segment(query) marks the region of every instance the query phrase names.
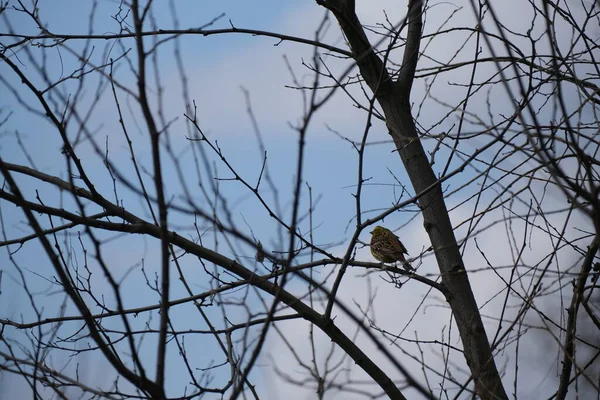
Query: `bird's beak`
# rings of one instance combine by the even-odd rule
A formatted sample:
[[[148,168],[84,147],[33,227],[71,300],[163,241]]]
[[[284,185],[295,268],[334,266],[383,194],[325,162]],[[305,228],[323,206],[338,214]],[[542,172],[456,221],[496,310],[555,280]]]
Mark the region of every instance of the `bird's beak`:
[[[373,234],[373,231],[371,231],[370,234]]]

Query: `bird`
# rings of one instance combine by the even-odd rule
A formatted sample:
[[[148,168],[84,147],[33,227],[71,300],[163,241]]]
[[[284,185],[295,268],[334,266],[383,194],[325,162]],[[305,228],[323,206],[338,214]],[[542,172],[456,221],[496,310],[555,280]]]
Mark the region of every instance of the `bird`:
[[[402,262],[404,269],[409,272],[414,271],[414,269],[406,259],[404,254],[408,255],[407,249],[405,247],[398,237],[390,230],[381,226],[377,226],[370,232],[372,236],[370,244],[371,253],[375,259],[384,263]]]

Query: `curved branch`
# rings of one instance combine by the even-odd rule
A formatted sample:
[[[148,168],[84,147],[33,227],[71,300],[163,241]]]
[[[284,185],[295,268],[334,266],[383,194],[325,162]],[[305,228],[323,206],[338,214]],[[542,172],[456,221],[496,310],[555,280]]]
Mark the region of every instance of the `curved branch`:
[[[330,51],[346,57],[352,57],[352,54],[346,50],[322,42],[289,35],[266,31],[233,27],[226,29],[201,29],[196,28],[184,29],[161,29],[150,31],[144,31],[139,33],[140,37],[172,36],[173,38],[184,35],[195,35],[208,36],[228,34],[244,34],[253,36],[272,37],[281,41],[273,46],[277,46],[282,42],[286,41],[310,45]],[[0,38],[7,37],[21,39],[18,45],[22,45],[27,41],[53,39],[62,42],[73,40],[113,40],[129,38],[135,38],[137,34],[133,32],[113,34],[63,34],[46,32],[48,33],[37,35],[28,35],[13,33],[0,33]],[[14,46],[6,46],[7,49]]]
[[[301,317],[317,326],[364,370],[386,393],[391,399],[405,399],[395,384],[379,366],[358,347],[355,342],[339,329],[331,318],[326,318],[300,300],[295,296],[278,285],[267,280],[235,261],[178,235],[174,232],[168,232],[165,239],[170,243],[186,251],[221,267],[240,277],[254,286],[274,296],[278,296],[279,300],[297,312]],[[53,252],[50,244],[42,233],[43,231],[35,219],[32,210],[58,216],[93,227],[144,234],[160,239],[163,233],[160,226],[148,223],[122,208],[104,200],[102,205],[108,212],[125,220],[130,224],[95,220],[59,209],[26,201],[10,175],[10,169],[26,171],[36,176],[46,175],[26,167],[5,163],[0,159],[0,168],[11,184],[14,195],[0,190],[0,197],[19,205],[24,210],[41,242],[47,244],[47,254],[52,258]],[[74,187],[56,177],[46,176],[44,180],[91,200],[99,200],[97,196],[84,189]],[[125,368],[119,371],[139,387],[159,390],[152,381],[142,381]],[[80,311],[88,325],[95,321],[85,305],[77,303],[87,311]],[[378,342],[374,336],[370,336],[381,351],[393,361],[386,348]],[[418,383],[406,372],[407,379],[419,388]],[[99,335],[98,343],[103,343]],[[104,351],[106,346],[98,346]],[[78,296],[74,291],[71,296]],[[309,279],[304,274],[303,279]],[[356,318],[350,312],[349,316]],[[347,312],[347,308],[341,307]]]

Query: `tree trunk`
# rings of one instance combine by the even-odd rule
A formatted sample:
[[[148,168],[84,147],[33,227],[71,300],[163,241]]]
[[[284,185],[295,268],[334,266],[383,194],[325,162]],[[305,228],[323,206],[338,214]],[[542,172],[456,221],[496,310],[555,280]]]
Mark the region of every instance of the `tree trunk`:
[[[320,1],[317,2],[327,8],[335,15],[347,39],[362,76],[373,92],[385,115],[388,128],[414,189],[416,194],[421,194],[418,204],[423,213],[424,226],[430,238],[441,274],[443,283],[449,291],[448,302],[454,315],[462,341],[466,361],[471,371],[477,394],[483,399],[507,399],[491,350],[478,307],[474,297],[456,240],[441,189],[419,139],[410,109],[410,93],[415,72],[422,31],[422,0],[409,0],[408,33],[402,66],[398,79],[394,81],[385,68],[385,64],[373,50],[355,13],[353,0]]]

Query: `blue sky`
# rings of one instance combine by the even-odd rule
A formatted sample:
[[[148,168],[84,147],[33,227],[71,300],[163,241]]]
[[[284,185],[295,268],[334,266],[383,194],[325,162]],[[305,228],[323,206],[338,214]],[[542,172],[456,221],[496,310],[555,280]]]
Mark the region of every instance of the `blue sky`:
[[[282,87],[292,83],[282,56],[291,52],[291,62],[296,66],[302,57],[311,57],[311,50],[288,42],[274,48],[275,39],[235,35],[205,37],[195,36],[181,40],[192,96],[199,104],[199,116],[209,137],[217,138],[228,159],[251,181],[257,180],[262,159],[254,140],[241,87],[250,91],[256,116],[268,146],[268,157],[274,180],[281,191],[284,207],[289,215],[292,181],[295,172],[296,134],[287,123],[296,123],[301,115],[299,93]],[[312,124],[307,150],[312,156],[305,171],[305,178],[313,188],[316,198],[325,193],[315,213],[317,243],[329,243],[344,230],[353,209],[352,188],[356,180],[345,172],[355,169],[356,161],[351,146],[325,130],[322,122]],[[221,13],[227,14],[214,27],[228,27],[228,17],[237,26],[256,29],[270,29],[283,33],[298,34],[300,23],[309,39],[318,21],[302,22],[287,29],[286,23],[296,20],[294,7],[306,15],[301,3],[263,2],[241,6],[236,2],[203,4],[177,2],[181,27],[202,25]],[[60,139],[44,117],[32,116],[14,103],[14,99],[4,96],[3,105],[14,113],[4,131],[0,152],[4,160],[17,163],[27,163],[15,140],[17,130],[37,168],[67,179]],[[32,290],[44,294],[46,309],[43,316],[52,316],[65,298],[51,281],[53,274],[35,242],[30,242],[14,255],[20,265],[26,265],[26,279]],[[98,144],[104,150],[105,136],[108,140],[111,160],[122,169],[125,175],[132,178],[132,171],[127,164],[128,152],[119,129],[112,97],[107,89],[100,100],[89,124],[99,137]],[[105,246],[104,253],[117,278],[143,258],[151,276],[157,254],[155,241],[137,237],[125,238],[110,233],[99,235],[107,239],[117,237]],[[70,34],[88,32],[87,2],[41,3],[40,12],[52,32]],[[240,203],[234,210],[239,223],[242,215],[267,247],[271,243],[274,224],[252,198],[228,182],[222,182],[222,190]],[[33,318],[26,295],[19,288],[19,278],[14,269],[5,268],[4,289],[3,316],[15,320]],[[89,145],[78,146],[78,153],[100,192],[111,193],[112,184],[101,160]],[[127,308],[153,303],[138,268],[121,286]],[[111,374],[97,374],[106,368],[100,357],[87,355],[78,360],[83,366],[81,375],[97,384],[111,381]],[[73,206],[72,200],[27,179],[20,179],[24,192],[30,195],[36,189],[45,202],[68,208]],[[70,73],[68,69],[75,59],[67,51],[47,52],[49,61],[48,72],[51,78],[58,79]],[[112,2],[99,3],[94,33],[116,32],[117,26],[110,18],[117,6]],[[149,168],[150,157],[144,129],[136,129],[131,112],[128,119],[139,161]],[[168,44],[161,60],[161,70],[167,89],[179,84]],[[168,114],[182,121],[183,107],[178,92],[173,90],[166,93]],[[28,230],[21,214],[4,211],[3,215],[12,235]],[[189,164],[191,155],[179,123],[171,134],[177,150]],[[149,215],[131,192],[120,187],[119,194],[127,208],[144,216]],[[244,71],[242,65],[248,61],[248,53],[262,52],[271,64],[265,66],[260,59],[251,59],[251,67],[264,67],[268,74]],[[92,267],[94,288],[105,295],[110,306],[111,291],[102,278],[102,273]],[[223,357],[215,345],[196,353],[198,365],[205,364],[198,355],[221,362]],[[169,369],[168,381],[172,387],[180,387],[189,381],[178,369]],[[168,193],[178,193],[176,179],[168,163],[165,167]],[[106,60],[106,43],[98,42],[91,60],[98,64]],[[167,9],[160,11],[163,2],[155,11],[161,27],[171,27]],[[183,225],[191,235],[189,217],[171,213],[172,223]],[[89,93],[80,100],[82,105],[91,103],[97,79],[89,77]],[[172,310],[172,318],[185,321],[190,305]],[[13,380],[6,395],[19,395],[24,388]],[[25,24],[22,17],[18,15],[9,21],[20,30]],[[19,86],[19,93],[29,104],[35,104],[34,98]],[[73,251],[73,264],[83,267],[82,255]],[[118,75],[127,85],[128,69],[122,65]],[[65,82],[65,93],[74,90],[79,82]],[[146,318],[131,319],[132,325],[142,328]],[[25,67],[33,82],[39,81],[33,68]],[[346,134],[358,137],[363,127],[359,126]],[[208,289],[201,280],[194,283],[197,290]],[[143,352],[151,366],[154,352]],[[76,41],[68,44],[77,51],[83,44]],[[196,261],[183,259],[184,269],[187,262],[197,268]],[[2,252],[3,264],[8,266],[7,254]],[[221,176],[228,177],[228,172],[219,166]],[[114,47],[109,55],[115,57],[119,50]],[[187,344],[194,348],[194,338],[190,337]],[[76,237],[68,240],[77,248]],[[308,76],[301,68],[296,67],[298,73]],[[11,74],[3,64],[2,73]],[[190,320],[190,329],[199,325]],[[70,361],[55,359],[61,365]],[[74,312],[68,305],[66,314]],[[238,73],[241,79],[231,79]],[[152,337],[144,341],[152,344]],[[285,102],[278,100],[284,94]],[[175,287],[173,295],[180,293]]]
[[[302,92],[285,87],[294,83],[284,59],[285,55],[301,84],[310,85],[313,76],[301,63],[312,62],[312,48],[288,41],[275,46],[277,39],[234,34],[218,36],[187,36],[180,41],[188,82],[189,97],[197,102],[200,126],[214,144],[216,140],[229,161],[249,183],[257,181],[263,160],[246,108],[243,88],[250,93],[253,110],[266,144],[270,172],[281,197],[284,219],[289,222],[298,144],[297,133],[290,127],[302,118]],[[303,180],[313,188],[313,199],[320,199],[314,213],[315,243],[335,246],[332,251],[342,255],[354,227],[357,155],[351,145],[331,132],[328,127],[351,139],[360,141],[367,118],[340,90],[315,117],[308,129]],[[217,2],[179,1],[175,2],[181,28],[202,26],[224,12],[225,16],[210,28],[229,28],[229,18],[236,27],[270,31],[312,39],[324,13],[312,0],[289,1]],[[2,86],[0,107],[14,113],[1,131],[0,154],[5,162],[28,163],[17,144],[15,132],[20,136],[39,169],[66,179],[67,173],[58,135],[44,117],[30,116]],[[110,88],[106,87],[87,125],[94,134],[97,150],[84,139],[76,150],[101,193],[112,200],[112,182],[102,162],[107,140],[110,160],[128,179],[135,179],[127,144],[121,132]],[[147,238],[103,233],[98,236],[109,241],[102,251],[117,278],[125,276],[121,287],[128,308],[157,302],[157,296],[147,288],[139,267],[142,261],[150,277],[158,267],[158,242]],[[365,157],[363,210],[381,211],[391,206],[402,190],[394,176],[414,195],[382,122],[374,120]],[[194,199],[201,205],[205,203],[198,188],[189,134],[183,116],[185,108],[171,42],[162,46],[159,55],[161,82],[165,89],[164,103],[158,107],[172,123],[168,133],[176,160],[181,163]],[[218,181],[220,189],[229,200],[237,226],[248,235],[247,223],[269,251],[282,250],[275,247],[277,224],[246,189],[235,181]],[[27,280],[46,302],[48,316],[53,316],[64,297],[49,280],[53,274],[37,243],[29,242],[14,256],[28,273]],[[87,33],[90,2],[55,1],[40,3],[40,14],[51,32],[68,34]],[[463,68],[444,74],[430,92],[440,101],[425,101],[418,122],[426,128],[436,125],[450,110],[443,102],[455,102],[467,93],[465,87],[454,85],[467,79],[471,69]],[[365,278],[358,271],[343,285],[342,294],[347,302],[367,300],[364,285],[367,280],[381,291],[383,299],[400,297],[407,304],[424,295],[424,288],[412,286],[401,293],[382,284],[380,278]],[[8,318],[28,320],[33,317],[15,269],[6,266],[3,279],[1,313]],[[149,140],[135,103],[119,90],[120,100],[139,164],[152,171]],[[402,17],[406,7],[390,0],[358,3],[358,13],[365,26],[381,21],[384,7],[393,22]],[[36,189],[47,204],[75,210],[73,200],[49,187],[22,178],[22,189],[32,200]],[[429,245],[419,217],[398,233],[413,256]],[[421,67],[451,60],[461,43],[450,38],[423,44],[437,59],[423,59]],[[119,2],[99,2],[93,32],[97,34],[116,32],[118,27],[112,18]],[[417,318],[414,324],[432,340],[439,339],[440,327],[449,324],[447,313],[435,311]],[[75,58],[64,50],[47,52],[51,79],[59,79],[72,72]],[[497,242],[498,231],[491,231],[482,238],[481,244],[497,256],[498,263],[511,263],[510,245]],[[196,272],[198,261],[188,256],[179,260],[195,291],[209,289],[207,275]],[[2,203],[3,217],[11,238],[28,231],[23,215]],[[126,208],[146,219],[149,214],[145,204],[131,190],[119,185],[119,196]],[[188,347],[198,357],[223,362],[219,349],[189,335]],[[171,159],[164,154],[164,169],[167,195],[176,199],[183,193]],[[98,40],[90,61],[98,65],[124,51],[118,45]],[[171,310],[179,328],[206,329],[201,322],[187,317],[195,311],[188,305]],[[441,2],[433,6],[426,27],[432,33],[456,7]],[[195,236],[191,214],[170,212],[170,222],[181,235]],[[111,379],[101,358],[87,355],[90,380]],[[154,13],[159,27],[166,29],[173,27],[167,1],[155,3]],[[496,114],[510,113],[515,104],[499,90],[491,96]],[[397,229],[414,215],[414,207],[408,207],[385,219],[385,225]],[[95,290],[106,295],[107,304],[112,304],[111,291],[97,267],[91,262]],[[98,77],[86,77],[86,92],[77,105],[83,111],[92,104]],[[240,244],[235,255],[220,240],[218,249],[231,258],[238,255],[252,266],[254,250]],[[474,285],[475,294],[484,301],[503,287],[501,282]],[[168,370],[168,383],[174,390],[188,384],[189,378],[176,367]],[[345,44],[335,21],[331,20],[324,42],[343,48]],[[135,81],[125,62],[120,63],[115,76],[123,85],[135,89]],[[272,372],[260,367],[254,378],[276,393],[283,389],[268,378]],[[450,192],[476,175],[470,168],[446,183]],[[328,65],[337,75],[347,68],[350,62],[322,54]],[[305,327],[294,322],[282,324],[288,335],[301,338],[307,335]],[[217,169],[220,179],[233,176],[214,154],[209,153],[209,164]],[[451,214],[456,224],[469,217],[473,207],[473,200]],[[430,80],[424,78],[416,82],[412,100],[418,105]],[[31,30],[24,17],[12,12],[8,16],[15,30]],[[457,118],[455,114],[431,131],[433,135],[456,128]],[[486,115],[487,92],[475,97],[472,111]],[[463,9],[448,25],[469,24],[472,20],[471,10]],[[76,237],[67,238],[75,248],[72,265],[84,265]],[[484,139],[464,142],[460,149],[469,153],[486,143]],[[392,321],[396,310],[381,305],[377,310],[385,322]],[[449,151],[442,149],[433,168],[441,174]],[[21,54],[25,72],[39,83],[34,67]],[[486,265],[471,245],[469,249],[473,267]],[[423,263],[422,273],[436,275],[432,256]],[[476,189],[448,198],[449,205],[459,204]],[[74,80],[63,83],[65,96],[75,90],[79,82]],[[308,209],[308,192],[303,184],[301,214]],[[273,354],[284,354],[281,343],[273,341],[269,348]],[[147,315],[130,319],[137,328],[143,328]],[[245,320],[244,312],[231,309],[231,320]],[[35,100],[18,84],[18,92],[29,104]],[[3,385],[10,395],[16,396],[23,387]],[[358,250],[358,259],[373,260],[366,248]],[[173,283],[173,297],[186,295],[180,285]],[[531,250],[532,260],[544,253],[545,245]],[[216,246],[210,230],[204,238],[207,247]],[[271,194],[263,180],[262,194],[273,205]],[[0,265],[10,265],[6,250],[0,253]],[[210,317],[218,318],[220,311],[216,306],[207,309]],[[14,80],[6,65],[2,64],[0,74]],[[171,348],[169,363],[177,364],[178,353]],[[75,40],[66,44],[79,51],[84,43]],[[423,139],[428,151],[435,147],[435,139]],[[147,364],[152,365],[154,351],[144,352]],[[365,104],[361,91],[355,86],[350,90]],[[477,131],[476,121],[465,125],[465,131]],[[510,19],[519,28],[527,16]],[[155,102],[156,88],[151,81],[148,89]],[[303,290],[301,283],[293,282],[290,290]],[[249,304],[259,305],[256,295],[250,295]],[[150,336],[143,342],[151,349],[155,347]],[[124,48],[133,48],[134,42],[123,40]],[[69,131],[75,138],[78,127],[72,124]],[[367,242],[370,236],[365,232],[360,238]],[[508,7],[499,11],[506,15],[512,10]],[[148,174],[145,182],[153,190]],[[508,166],[520,160],[507,160]],[[575,225],[586,225],[581,218]],[[279,359],[284,366],[290,359]],[[455,157],[452,167],[460,165]],[[152,321],[160,318],[155,311]]]

